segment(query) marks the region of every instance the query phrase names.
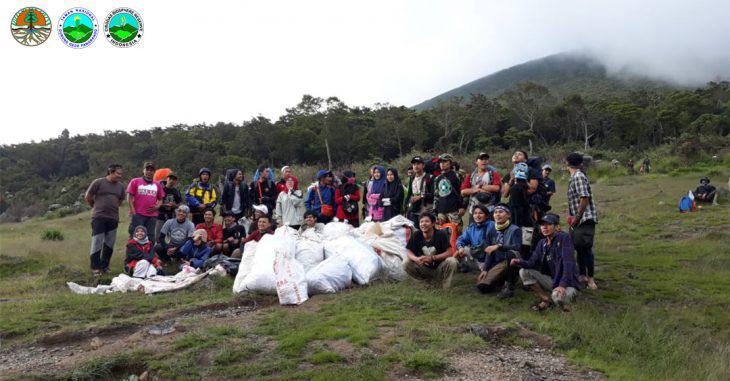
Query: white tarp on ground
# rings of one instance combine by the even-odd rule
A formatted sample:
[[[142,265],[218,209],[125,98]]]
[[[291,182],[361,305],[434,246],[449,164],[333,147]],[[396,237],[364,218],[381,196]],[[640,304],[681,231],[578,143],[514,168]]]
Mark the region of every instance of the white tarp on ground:
[[[202,273],[197,269],[188,266],[184,266],[182,271],[173,276],[156,276],[145,279],[131,277],[125,274],[121,274],[113,278],[110,285],[101,285],[94,287],[88,287],[79,285],[73,282],[67,282],[69,289],[76,294],[103,294],[117,292],[142,292],[149,294],[174,291],[186,288],[200,281],[210,275],[226,275],[226,270],[219,266]]]

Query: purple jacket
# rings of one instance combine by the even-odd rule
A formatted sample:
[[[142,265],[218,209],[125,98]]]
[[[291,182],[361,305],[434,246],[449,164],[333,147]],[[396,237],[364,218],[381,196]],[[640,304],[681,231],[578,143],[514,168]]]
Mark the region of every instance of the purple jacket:
[[[547,263],[552,274],[553,282],[553,289],[559,286],[564,287],[573,287],[580,290],[580,284],[578,280],[578,272],[574,256],[574,247],[570,235],[565,232],[556,232],[551,243],[549,246],[547,238],[541,239],[534,250],[530,259],[521,261],[520,266],[524,268],[536,269],[540,270],[544,258],[547,256]]]

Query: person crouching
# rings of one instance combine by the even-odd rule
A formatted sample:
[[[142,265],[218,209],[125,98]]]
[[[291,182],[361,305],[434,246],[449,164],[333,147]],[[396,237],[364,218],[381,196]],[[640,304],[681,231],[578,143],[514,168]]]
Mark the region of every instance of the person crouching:
[[[434,228],[436,218],[433,214],[426,212],[419,215],[419,230],[412,234],[407,244],[407,257],[402,264],[406,273],[416,279],[440,284],[445,289],[450,288],[453,275],[458,265],[458,260],[452,256],[452,251],[448,235],[444,232]]]

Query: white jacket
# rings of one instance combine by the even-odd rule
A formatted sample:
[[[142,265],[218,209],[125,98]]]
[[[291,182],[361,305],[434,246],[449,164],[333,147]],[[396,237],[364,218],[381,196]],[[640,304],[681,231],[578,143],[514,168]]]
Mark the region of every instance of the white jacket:
[[[278,226],[287,225],[287,226],[296,225],[301,225],[303,222],[303,216],[305,212],[304,200],[303,195],[301,190],[296,190],[289,192],[281,192],[277,198],[274,217],[275,216]]]

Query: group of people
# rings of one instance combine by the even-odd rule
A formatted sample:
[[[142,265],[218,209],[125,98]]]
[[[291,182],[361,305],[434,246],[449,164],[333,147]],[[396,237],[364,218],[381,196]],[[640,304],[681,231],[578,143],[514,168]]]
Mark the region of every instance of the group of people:
[[[122,185],[123,169],[120,165],[109,165],[106,176],[91,183],[84,198],[92,207],[91,268],[96,276],[108,271],[119,220],[119,209],[126,197],[129,207],[130,220],[125,271],[132,276],[147,277],[164,273],[163,263],[175,261],[181,266],[202,267],[211,256],[218,254],[239,258],[246,243],[259,240],[278,226],[288,226],[301,231],[308,229],[321,230],[324,224],[336,220],[358,227],[361,221],[385,221],[399,215],[407,216],[417,228],[408,241],[404,270],[414,278],[437,282],[449,288],[454,271],[477,271],[477,288],[482,292],[499,291],[498,298],[513,296],[518,277],[541,298],[535,309],[545,309],[552,303],[566,305],[574,299],[583,284],[596,289],[592,247],[597,214],[589,183],[581,169],[583,155],[572,153],[565,160],[571,174],[568,189],[570,235],[562,229],[558,215],[550,213],[550,199],[557,189],[551,177],[552,167],[528,156],[523,150],[512,155],[512,169],[504,176],[491,164],[487,153],[478,153],[472,173],[465,173],[448,153],[429,160],[419,156],[412,158],[404,185],[396,168],[372,165],[366,182],[358,183],[354,171],[346,170],[336,177],[331,170],[318,170],[315,182],[303,188],[289,165],[282,168],[277,182],[270,167],[262,166],[258,168],[251,183],[246,184],[242,170],[229,170],[222,188],[212,183],[210,169],[202,168],[193,182],[180,193],[177,173],[171,172],[161,181],[154,181],[156,166],[151,162],[144,163],[141,177],[133,178],[126,188]],[[216,221],[216,208],[222,216],[222,224]]]

